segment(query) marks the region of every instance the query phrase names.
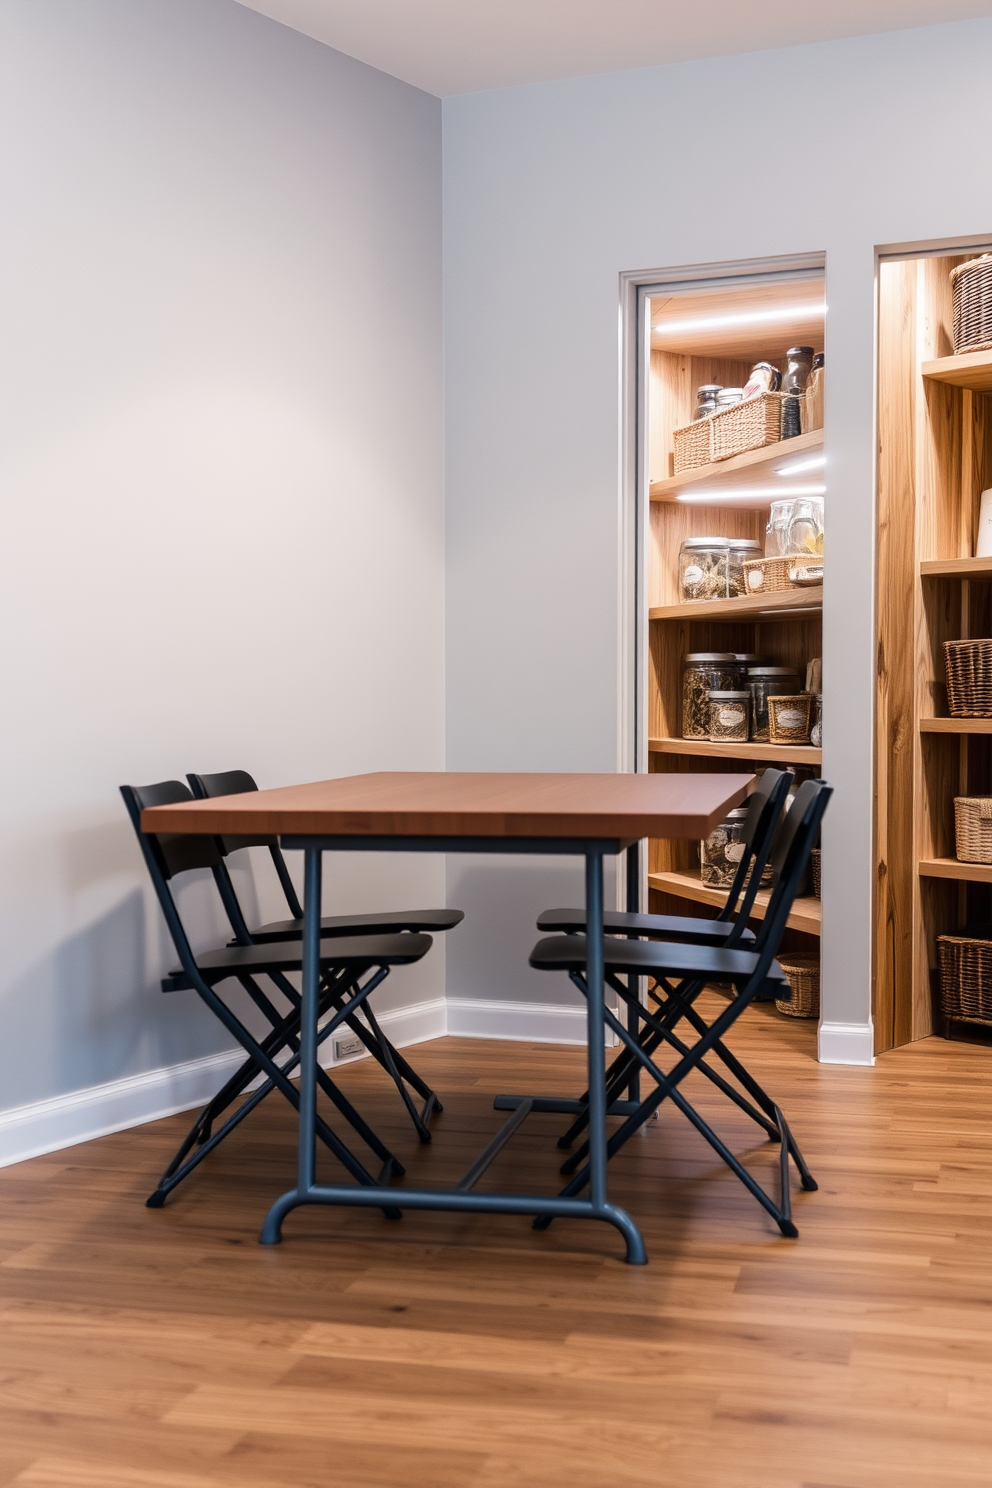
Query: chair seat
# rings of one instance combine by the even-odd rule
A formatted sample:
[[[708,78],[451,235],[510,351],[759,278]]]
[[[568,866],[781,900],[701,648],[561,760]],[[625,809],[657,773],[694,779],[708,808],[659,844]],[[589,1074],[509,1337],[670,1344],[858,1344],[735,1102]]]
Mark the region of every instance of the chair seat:
[[[758,964],[759,955],[752,951],[733,948],[607,939],[604,946],[606,971],[624,974],[656,975],[669,978],[686,977],[743,984],[748,981]],[[537,969],[573,971],[585,971],[587,941],[584,935],[564,935],[545,938],[538,943],[530,957],[530,964]],[[769,970],[767,980],[788,986],[784,972],[774,961]]]
[[[718,944],[723,942],[731,931],[734,922],[686,916],[674,916],[612,911],[604,913],[604,929],[607,935],[635,934],[646,938],[703,944]],[[550,934],[571,934],[584,933],[586,922],[585,910],[579,909],[553,909],[542,913],[537,922],[537,929]],[[752,944],[756,938],[750,929],[745,928],[736,943],[743,945]]]
[[[406,932],[441,933],[457,926],[464,917],[463,911],[448,909],[426,909],[384,913],[331,916],[321,918],[321,937],[346,937],[352,935],[376,935]],[[252,933],[252,938],[257,943],[298,940],[303,932],[303,920],[292,918],[268,923]]]
[[[361,967],[406,965],[420,960],[431,947],[432,941],[429,935],[406,933],[335,940],[334,948],[321,956],[321,967]],[[298,942],[292,946],[274,945],[231,946],[204,953],[197,957],[197,966],[209,984],[240,974],[259,975],[270,971],[289,972],[302,971],[302,945]],[[180,990],[190,985],[184,971],[176,970],[163,980],[163,991]]]

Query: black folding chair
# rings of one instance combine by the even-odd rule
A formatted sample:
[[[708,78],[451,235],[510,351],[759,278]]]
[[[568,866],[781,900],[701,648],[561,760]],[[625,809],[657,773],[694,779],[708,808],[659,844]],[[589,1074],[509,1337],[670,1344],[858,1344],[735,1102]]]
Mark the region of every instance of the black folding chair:
[[[198,1117],[147,1201],[148,1207],[160,1207],[168,1194],[276,1088],[299,1110],[299,1094],[289,1078],[299,1061],[300,994],[287,975],[302,970],[302,946],[298,943],[260,945],[242,942],[193,956],[169,883],[191,869],[215,869],[224,863],[213,836],[142,833],[140,822],[144,808],[193,800],[187,786],[173,780],[146,787],[120,787],[182,968],[162,981],[164,992],[192,987],[247,1053],[244,1063]],[[321,957],[321,1014],[334,1013],[318,1032],[321,1043],[366,1003],[394,966],[411,964],[422,959],[433,943],[429,935],[409,932],[334,939]],[[327,1096],[384,1166],[376,1179],[325,1122],[318,1117],[317,1134],[356,1181],[368,1187],[403,1174],[404,1168],[319,1065],[316,1078]],[[241,986],[269,1024],[269,1032],[257,1039],[215,989],[219,984],[233,980]],[[288,1013],[280,1012],[256,978],[265,976],[290,1004]],[[212,1123],[243,1095],[258,1075],[262,1081],[215,1132]]]
[[[747,924],[767,866],[772,845],[793,776],[791,772],[769,768],[764,771],[749,799],[742,835],[743,852],[725,902],[716,918],[613,912],[604,914],[605,935],[704,945],[753,946],[756,938]],[[621,1098],[625,1087],[631,1100],[639,1100],[639,1063],[630,1050],[623,1046],[609,1068],[606,1091],[607,1109]],[[585,912],[581,909],[557,909],[544,912],[536,922],[539,930],[572,934],[585,932]],[[633,1011],[631,1000],[641,1003],[640,977],[634,972],[627,979],[628,1030],[638,1033],[638,1015]],[[557,1145],[568,1148],[588,1122],[588,1091],[581,1098],[582,1109]]]
[[[724,1036],[757,995],[771,991],[779,999],[790,997],[787,980],[774,959],[795,897],[802,882],[832,788],[820,780],[803,783],[775,837],[770,860],[777,879],[763,921],[752,948],[607,939],[605,964],[608,983],[632,1012],[638,1031],[632,1032],[607,1008],[605,1021],[641,1068],[654,1082],[654,1088],[608,1139],[607,1156],[612,1158],[665,1100],[670,1099],[775,1220],[784,1236],[799,1235],[791,1216],[788,1158],[795,1162],[803,1189],[817,1188],[779,1107],[724,1043]],[[764,1130],[769,1139],[780,1142],[780,1195],[777,1203],[760,1185],[689,1102],[680,1088],[688,1074],[697,1069]],[[585,938],[578,934],[540,940],[530,959],[536,969],[564,970],[585,996]],[[733,984],[735,996],[710,1024],[695,1005],[706,984],[715,981]],[[561,1196],[575,1196],[588,1182],[588,1143],[584,1143],[562,1166],[563,1174],[575,1174]],[[654,978],[650,994],[657,1011],[642,1006],[633,997],[629,984],[637,975]],[[663,1044],[678,1057],[668,1071],[661,1068],[653,1056]],[[706,1061],[709,1054],[715,1055],[740,1089]],[[690,1046],[675,1031],[684,1022],[697,1038]],[[551,1221],[539,1217],[534,1226],[542,1228]]]
[[[238,944],[300,943],[303,935],[303,910],[277,840],[265,837],[216,837],[220,861],[214,868],[214,876]],[[431,1142],[430,1117],[444,1110],[436,1093],[385,1036],[370,1005],[366,1001],[360,1019],[348,1009],[344,1022],[393,1081],[422,1143]],[[250,846],[267,846],[292,917],[249,930],[225,860],[234,850]],[[391,934],[403,932],[437,934],[459,925],[465,914],[459,910],[431,909],[322,917],[321,939],[345,936]],[[248,772],[238,770],[220,773],[186,775],[195,798],[206,799],[258,791],[257,784]],[[410,1094],[412,1088],[424,1103],[419,1111]]]

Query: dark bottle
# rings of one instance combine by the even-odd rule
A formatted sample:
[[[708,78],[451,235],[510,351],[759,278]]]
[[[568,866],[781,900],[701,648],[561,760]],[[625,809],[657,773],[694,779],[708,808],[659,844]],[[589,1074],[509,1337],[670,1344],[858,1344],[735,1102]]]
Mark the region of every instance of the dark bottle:
[[[813,365],[814,349],[808,346],[795,346],[787,351],[787,369],[783,375],[781,392],[786,395],[783,399],[781,437],[787,439],[802,434],[802,396]]]

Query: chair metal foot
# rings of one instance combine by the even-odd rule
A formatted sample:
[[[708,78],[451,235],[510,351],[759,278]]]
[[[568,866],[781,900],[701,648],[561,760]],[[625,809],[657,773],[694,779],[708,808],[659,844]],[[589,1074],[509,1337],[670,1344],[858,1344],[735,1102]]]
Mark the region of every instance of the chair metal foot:
[[[152,1209],[163,1208],[168,1191],[158,1189],[149,1196],[145,1202],[145,1206]]]
[[[799,1238],[799,1231],[795,1224],[790,1220],[780,1220],[778,1223],[782,1235],[789,1238]]]

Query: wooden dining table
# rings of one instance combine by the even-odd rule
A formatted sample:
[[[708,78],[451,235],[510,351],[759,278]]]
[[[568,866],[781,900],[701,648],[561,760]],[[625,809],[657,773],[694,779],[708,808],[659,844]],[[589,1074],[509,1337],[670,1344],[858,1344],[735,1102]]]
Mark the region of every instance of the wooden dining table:
[[[198,833],[229,837],[277,836],[283,848],[304,853],[304,912],[297,1182],[269,1209],[260,1237],[265,1245],[279,1242],[285,1217],[298,1206],[313,1204],[419,1209],[597,1219],[612,1225],[624,1236],[627,1262],[643,1265],[647,1258],[641,1233],[628,1213],[608,1200],[607,1183],[604,988],[604,858],[618,856],[645,838],[703,839],[745,795],[754,777],[737,773],[593,774],[524,773],[380,772],[148,809],[141,816],[143,832]],[[570,855],[585,859],[589,1198],[473,1190],[490,1163],[532,1110],[558,1109],[563,1103],[539,1097],[502,1098],[513,1110],[504,1125],[454,1189],[316,1183],[316,1114],[323,853],[333,851]]]

